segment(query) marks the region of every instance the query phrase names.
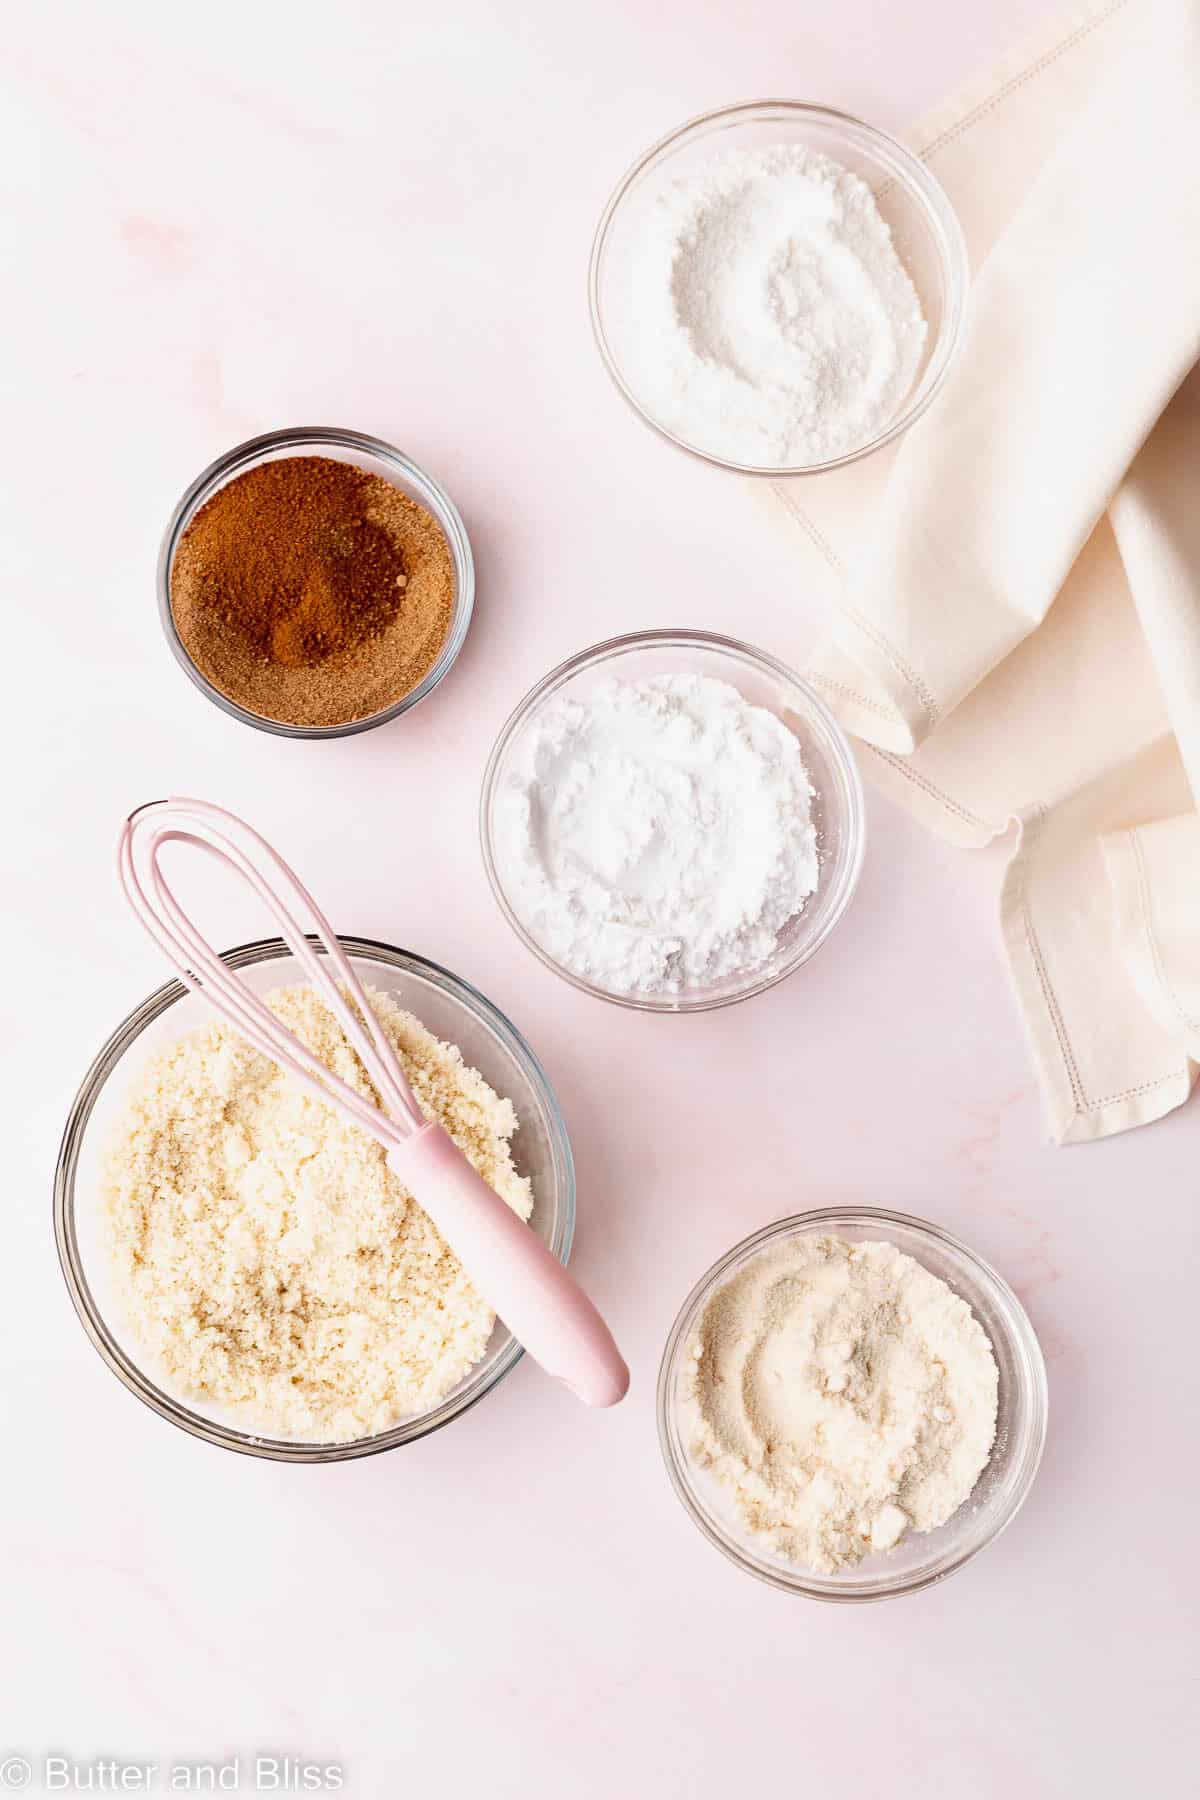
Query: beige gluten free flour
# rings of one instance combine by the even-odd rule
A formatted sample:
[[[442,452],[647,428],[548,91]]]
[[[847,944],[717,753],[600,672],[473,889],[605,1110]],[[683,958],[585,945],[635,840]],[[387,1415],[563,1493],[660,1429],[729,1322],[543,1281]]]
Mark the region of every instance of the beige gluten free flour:
[[[943,1524],[968,1497],[989,1457],[997,1418],[998,1373],[990,1342],[966,1303],[939,1278],[887,1242],[852,1243],[834,1236],[800,1236],[760,1252],[710,1297],[689,1345],[683,1385],[693,1459],[727,1492],[745,1529],[778,1555],[826,1574],[856,1563],[870,1552],[890,1550],[910,1529],[923,1532]]]
[[[215,1023],[186,1035],[150,1060],[115,1127],[105,1160],[104,1195],[117,1281],[132,1332],[182,1395],[219,1408],[254,1434],[303,1441],[339,1442],[378,1432],[443,1398],[484,1354],[495,1318],[430,1220],[388,1168],[381,1145],[307,1092],[223,1024]],[[369,1001],[396,1047],[422,1112],[441,1123],[480,1174],[522,1219],[533,1209],[530,1185],[514,1168],[509,1146],[517,1121],[513,1105],[389,997],[368,989]],[[379,1098],[337,1021],[311,987],[293,985],[266,995],[271,1007],[326,1065],[373,1102]]]

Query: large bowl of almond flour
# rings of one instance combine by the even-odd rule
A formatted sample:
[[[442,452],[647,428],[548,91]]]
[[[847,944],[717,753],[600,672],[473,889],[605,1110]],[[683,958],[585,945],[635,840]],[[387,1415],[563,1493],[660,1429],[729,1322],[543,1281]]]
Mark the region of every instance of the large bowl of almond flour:
[[[80,1320],[108,1366],[137,1397],[174,1425],[224,1448],[278,1460],[317,1463],[358,1457],[412,1442],[463,1414],[513,1367],[522,1352],[418,1204],[387,1169],[381,1148],[244,1043],[198,998],[173,981],[151,995],[114,1032],[84,1079],[64,1132],[55,1185],[56,1236],[64,1274]],[[428,1117],[437,1118],[496,1192],[566,1262],[574,1229],[574,1172],[566,1128],[546,1074],[516,1028],[470,984],[417,956],[371,940],[340,939]],[[273,939],[232,950],[225,957],[332,1069],[373,1099],[369,1078],[285,946]]]
[[[658,1394],[660,1439],[670,1478],[686,1510],[709,1541],[746,1572],[786,1591],[825,1601],[869,1601],[916,1592],[960,1569],[1009,1526],[1028,1493],[1039,1465],[1048,1417],[1045,1367],[1033,1328],[1011,1287],[970,1248],[934,1224],[882,1209],[861,1207],[813,1212],[776,1222],[736,1246],[699,1281],[680,1310],[664,1351]]]

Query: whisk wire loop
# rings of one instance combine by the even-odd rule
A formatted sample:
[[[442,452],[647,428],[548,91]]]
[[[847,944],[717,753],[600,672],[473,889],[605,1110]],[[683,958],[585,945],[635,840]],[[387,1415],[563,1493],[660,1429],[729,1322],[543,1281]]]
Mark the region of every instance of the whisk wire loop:
[[[426,1123],[406,1079],[397,1052],[380,1025],[328,921],[288,865],[249,825],[210,803],[174,797],[140,808],[127,819],[118,848],[118,870],[122,888],[142,926],[167,955],[187,987],[202,993],[260,1052],[276,1061],[319,1098],[339,1104],[389,1149]],[[171,842],[187,844],[214,858],[240,877],[272,916],[280,933],[340,1023],[380,1096],[381,1107],[373,1104],[330,1070],[286,1027],[238,973],[230,969],[185,913],[159,863],[160,850]],[[222,826],[241,832],[278,880],[277,888]],[[307,932],[288,904],[288,898],[311,921]],[[310,940],[310,932],[325,950],[321,956]]]

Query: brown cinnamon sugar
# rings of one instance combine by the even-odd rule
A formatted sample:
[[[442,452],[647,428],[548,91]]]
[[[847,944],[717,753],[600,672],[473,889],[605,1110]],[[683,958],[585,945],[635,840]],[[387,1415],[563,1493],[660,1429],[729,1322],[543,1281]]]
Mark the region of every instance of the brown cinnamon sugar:
[[[179,542],[171,567],[170,600],[175,626],[186,652],[209,682],[242,708],[274,721],[309,727],[339,725],[387,709],[416,687],[434,664],[449,631],[455,598],[454,564],[444,532],[430,512],[384,478],[330,457],[296,456],[263,463],[228,482],[196,513]]]

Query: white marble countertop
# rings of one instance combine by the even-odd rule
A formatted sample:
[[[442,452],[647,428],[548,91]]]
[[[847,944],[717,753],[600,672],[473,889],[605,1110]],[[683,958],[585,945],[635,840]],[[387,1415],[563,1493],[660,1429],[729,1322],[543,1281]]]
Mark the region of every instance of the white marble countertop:
[[[994,938],[999,853],[958,855],[873,798],[867,871],[848,921],[803,974],[749,1005],[686,1020],[635,1016],[576,995],[523,952],[491,901],[475,841],[478,778],[493,735],[519,694],[565,654],[620,630],[672,623],[726,629],[796,660],[815,623],[743,488],[673,453],[635,422],[606,381],[590,340],[583,278],[593,225],[614,178],[646,143],[695,110],[772,91],[827,101],[897,128],[1040,18],[1038,0],[891,0],[516,4],[143,4],[27,7],[5,26],[3,91],[8,393],[4,483],[10,734],[6,857],[10,955],[8,1257],[2,1340],[5,1445],[0,1783],[51,1753],[182,1764],[258,1753],[345,1764],[345,1792],[547,1800],[788,1792],[995,1797],[1174,1795],[1185,1787],[1191,1550],[1196,1456],[1194,1108],[1095,1148],[1050,1149]],[[132,804],[173,789],[243,809],[300,864],[345,930],[402,942],[462,972],[514,1016],[550,1069],[569,1119],[581,1177],[577,1265],[628,1351],[635,1386],[616,1413],[589,1416],[527,1362],[451,1429],[393,1455],[311,1470],[233,1457],[177,1433],[126,1394],[94,1354],[70,1310],[50,1239],[50,1171],[68,1102],[102,1038],[164,972],[121,908],[110,870],[116,824]],[[1050,1442],[1033,1496],[1004,1539],[951,1581],[914,1599],[868,1609],[815,1607],[749,1581],[703,1542],[669,1490],[656,1445],[652,1389],[664,1333],[691,1282],[734,1240],[782,1213],[845,1199],[880,1203],[934,1218],[965,1237],[1014,1282],[1042,1338],[1052,1384]],[[343,423],[397,442],[451,488],[476,546],[478,615],[459,665],[434,699],[396,726],[339,743],[295,744],[245,730],[203,702],[169,659],[154,612],[156,542],[177,495],[206,461],[254,432],[294,423]],[[261,934],[237,897],[215,889],[205,916],[226,942]]]

